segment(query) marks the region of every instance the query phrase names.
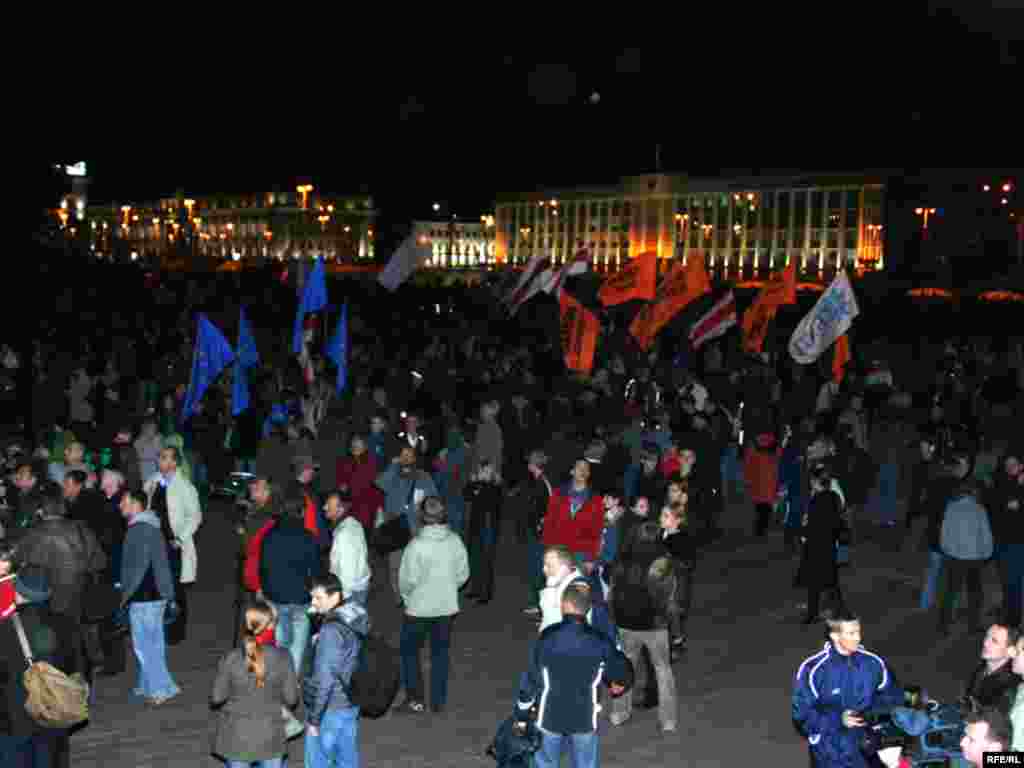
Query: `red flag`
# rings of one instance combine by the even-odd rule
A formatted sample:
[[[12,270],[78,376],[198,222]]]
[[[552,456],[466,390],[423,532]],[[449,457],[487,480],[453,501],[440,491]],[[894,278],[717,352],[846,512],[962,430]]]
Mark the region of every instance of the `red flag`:
[[[655,301],[645,306],[636,316],[630,326],[630,332],[637,340],[642,349],[648,349],[659,331],[679,312],[693,301],[711,290],[710,280],[706,271],[702,257],[689,258],[687,265],[677,263],[665,277],[659,287]]]
[[[773,275],[760,291],[754,303],[744,314],[742,323],[745,351],[754,353],[761,352],[767,333],[768,326],[782,304],[796,304],[796,265],[794,259],[782,273]]]
[[[567,292],[562,291],[560,298],[560,329],[566,367],[579,372],[588,373],[592,370],[595,350],[600,327],[598,318]]]
[[[618,273],[608,278],[602,285],[598,293],[599,300],[606,306],[621,304],[634,299],[651,300],[656,296],[657,270],[657,252],[649,251],[640,255]]]
[[[832,368],[833,378],[837,385],[841,383],[845,375],[845,368],[851,359],[851,355],[849,339],[847,334],[842,334],[836,341],[834,347],[834,356]]]

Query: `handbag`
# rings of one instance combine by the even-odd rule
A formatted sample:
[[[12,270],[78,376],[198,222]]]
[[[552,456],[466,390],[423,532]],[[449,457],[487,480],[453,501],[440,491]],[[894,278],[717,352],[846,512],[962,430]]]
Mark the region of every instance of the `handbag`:
[[[34,660],[20,616],[16,612],[12,618],[28,667],[23,674],[23,681],[26,692],[25,710],[31,719],[42,727],[64,729],[89,720],[89,686],[78,672],[70,676],[48,663]]]
[[[404,548],[411,539],[411,535],[405,514],[400,514],[395,518],[384,523],[375,529],[372,537],[374,550],[383,556]],[[406,503],[407,507],[413,503],[416,485],[416,481],[414,476]]]

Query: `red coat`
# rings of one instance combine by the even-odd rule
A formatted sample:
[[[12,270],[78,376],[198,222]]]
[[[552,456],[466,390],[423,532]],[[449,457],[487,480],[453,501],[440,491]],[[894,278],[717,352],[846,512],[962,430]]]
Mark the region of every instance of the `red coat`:
[[[0,581],[0,621],[4,620],[10,617],[16,611],[15,598],[15,581],[13,575],[9,575]]]
[[[767,451],[759,450],[752,445],[748,445],[744,463],[744,473],[750,498],[754,504],[773,504],[777,501],[778,483],[778,472],[779,462],[782,452],[781,446]]]
[[[565,545],[574,552],[584,553],[590,560],[597,560],[601,546],[601,538],[604,522],[603,496],[593,494],[573,519],[570,513],[570,498],[564,489],[557,489],[549,499],[547,512],[544,520],[543,539],[544,546]]]
[[[348,485],[352,496],[352,514],[368,532],[373,529],[376,511],[384,502],[384,494],[374,485],[378,472],[378,463],[375,457],[368,452],[363,459],[358,461],[351,457],[339,459],[337,463],[337,482],[339,486]]]
[[[276,523],[276,519],[270,519],[248,541],[244,565],[243,581],[246,588],[252,592],[261,592],[260,567],[262,541],[267,533]]]

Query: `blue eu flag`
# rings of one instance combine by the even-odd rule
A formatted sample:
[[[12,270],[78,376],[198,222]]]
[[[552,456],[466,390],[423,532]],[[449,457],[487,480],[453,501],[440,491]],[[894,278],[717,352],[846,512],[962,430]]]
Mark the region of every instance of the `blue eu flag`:
[[[335,332],[328,342],[325,352],[326,356],[338,366],[336,390],[339,395],[345,388],[347,380],[348,327],[348,307],[347,303],[343,305]]]
[[[238,353],[234,367],[234,375],[232,397],[232,415],[237,416],[248,408],[250,401],[248,374],[248,369],[259,364],[259,358],[255,340],[245,314],[244,307],[240,307]]]
[[[327,306],[327,294],[323,261],[317,258],[313,271],[305,284],[302,297],[299,305],[295,321],[293,337],[293,353],[297,355],[303,354],[303,322],[306,314],[320,311]]]
[[[190,379],[181,416],[183,422],[188,420],[195,413],[195,407],[202,399],[207,389],[226,367],[233,361],[235,356],[231,347],[217,327],[213,325],[205,314],[201,313],[198,316],[198,327]]]

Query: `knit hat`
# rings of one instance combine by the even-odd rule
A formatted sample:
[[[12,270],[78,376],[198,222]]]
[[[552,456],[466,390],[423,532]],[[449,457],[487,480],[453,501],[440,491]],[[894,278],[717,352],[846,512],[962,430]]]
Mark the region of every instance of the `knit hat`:
[[[15,580],[15,590],[24,600],[30,603],[41,603],[46,601],[50,598],[51,592],[45,571],[39,566],[28,566],[18,571]]]

